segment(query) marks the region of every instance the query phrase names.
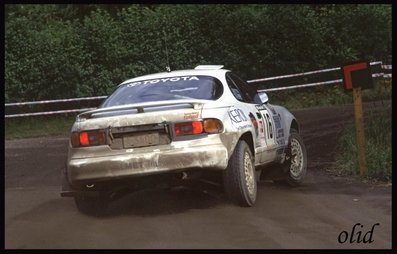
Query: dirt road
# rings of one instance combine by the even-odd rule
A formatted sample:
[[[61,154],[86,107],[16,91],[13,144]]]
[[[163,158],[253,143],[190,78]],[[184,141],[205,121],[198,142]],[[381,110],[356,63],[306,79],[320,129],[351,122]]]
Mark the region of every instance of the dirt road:
[[[68,137],[37,138],[5,141],[5,249],[44,248],[126,248],[130,249],[141,248],[248,248],[272,249],[285,248],[333,248],[391,248],[392,244],[391,186],[364,183],[356,178],[337,177],[326,171],[333,163],[336,150],[337,139],[346,125],[353,121],[353,105],[326,108],[313,108],[294,112],[301,125],[302,135],[307,147],[308,155],[308,174],[305,182],[302,186],[295,188],[277,185],[270,181],[259,184],[258,199],[254,208],[243,208],[227,203],[220,189],[209,192],[204,188],[176,188],[171,190],[151,189],[130,194],[110,204],[110,215],[100,218],[86,216],[78,212],[72,198],[60,198],[60,170],[66,158]],[[382,104],[368,103],[365,109],[382,108]],[[361,231],[361,240],[365,237],[372,243],[356,242]],[[338,238],[343,241],[346,237],[346,243],[338,243]]]

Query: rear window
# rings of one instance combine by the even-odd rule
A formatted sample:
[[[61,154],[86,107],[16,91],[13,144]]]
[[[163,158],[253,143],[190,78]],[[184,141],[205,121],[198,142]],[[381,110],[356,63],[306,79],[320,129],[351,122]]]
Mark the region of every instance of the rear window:
[[[117,88],[103,103],[100,107],[106,107],[129,104],[154,101],[167,100],[195,99],[216,100],[223,94],[223,87],[220,81],[214,77],[201,75],[196,75],[194,76],[182,76],[154,79],[137,81],[124,84]]]

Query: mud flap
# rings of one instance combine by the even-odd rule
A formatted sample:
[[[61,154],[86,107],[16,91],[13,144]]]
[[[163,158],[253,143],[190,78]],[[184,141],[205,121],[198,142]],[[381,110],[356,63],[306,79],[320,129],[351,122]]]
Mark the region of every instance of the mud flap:
[[[60,196],[63,197],[73,197],[74,195],[74,191],[73,191],[71,186],[67,178],[66,166],[65,164],[61,171],[61,189]]]
[[[61,178],[61,189],[60,196],[63,197],[67,197],[86,196],[98,196],[98,193],[94,191],[90,191],[80,192],[73,189],[72,185],[69,183],[66,171],[66,166],[62,169]]]

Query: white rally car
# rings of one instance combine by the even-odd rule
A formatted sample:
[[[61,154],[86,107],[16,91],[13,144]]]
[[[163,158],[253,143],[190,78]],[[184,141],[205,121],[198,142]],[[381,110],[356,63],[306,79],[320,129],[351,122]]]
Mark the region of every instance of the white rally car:
[[[122,83],[97,109],[79,114],[72,128],[67,161],[63,176],[61,196],[73,196],[78,209],[83,212],[99,211],[105,208],[105,201],[115,193],[130,187],[150,186],[157,176],[179,176],[183,177],[199,172],[219,172],[222,176],[225,192],[232,201],[243,206],[253,206],[257,195],[257,183],[262,170],[267,170],[264,166],[272,164],[282,173],[284,182],[294,185],[302,183],[306,170],[306,150],[299,133],[300,129],[297,121],[291,113],[283,107],[269,104],[266,93],[259,94],[255,89],[230,71],[218,65],[201,65],[194,69],[165,72],[133,78]]]

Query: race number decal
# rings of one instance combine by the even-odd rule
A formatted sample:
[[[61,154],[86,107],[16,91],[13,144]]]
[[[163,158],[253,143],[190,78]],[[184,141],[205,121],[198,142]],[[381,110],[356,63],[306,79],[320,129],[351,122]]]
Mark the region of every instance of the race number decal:
[[[276,124],[280,125],[280,122],[276,123],[275,123],[273,117],[272,119],[272,115],[264,105],[259,106],[261,107],[256,106],[262,116],[262,124],[264,131],[263,136],[268,147],[273,147],[277,144],[275,139],[276,138],[275,127]]]
[[[266,109],[263,114],[262,112],[267,128],[267,138],[269,139],[273,139],[274,134],[272,121],[271,121],[269,113],[268,113]]]

